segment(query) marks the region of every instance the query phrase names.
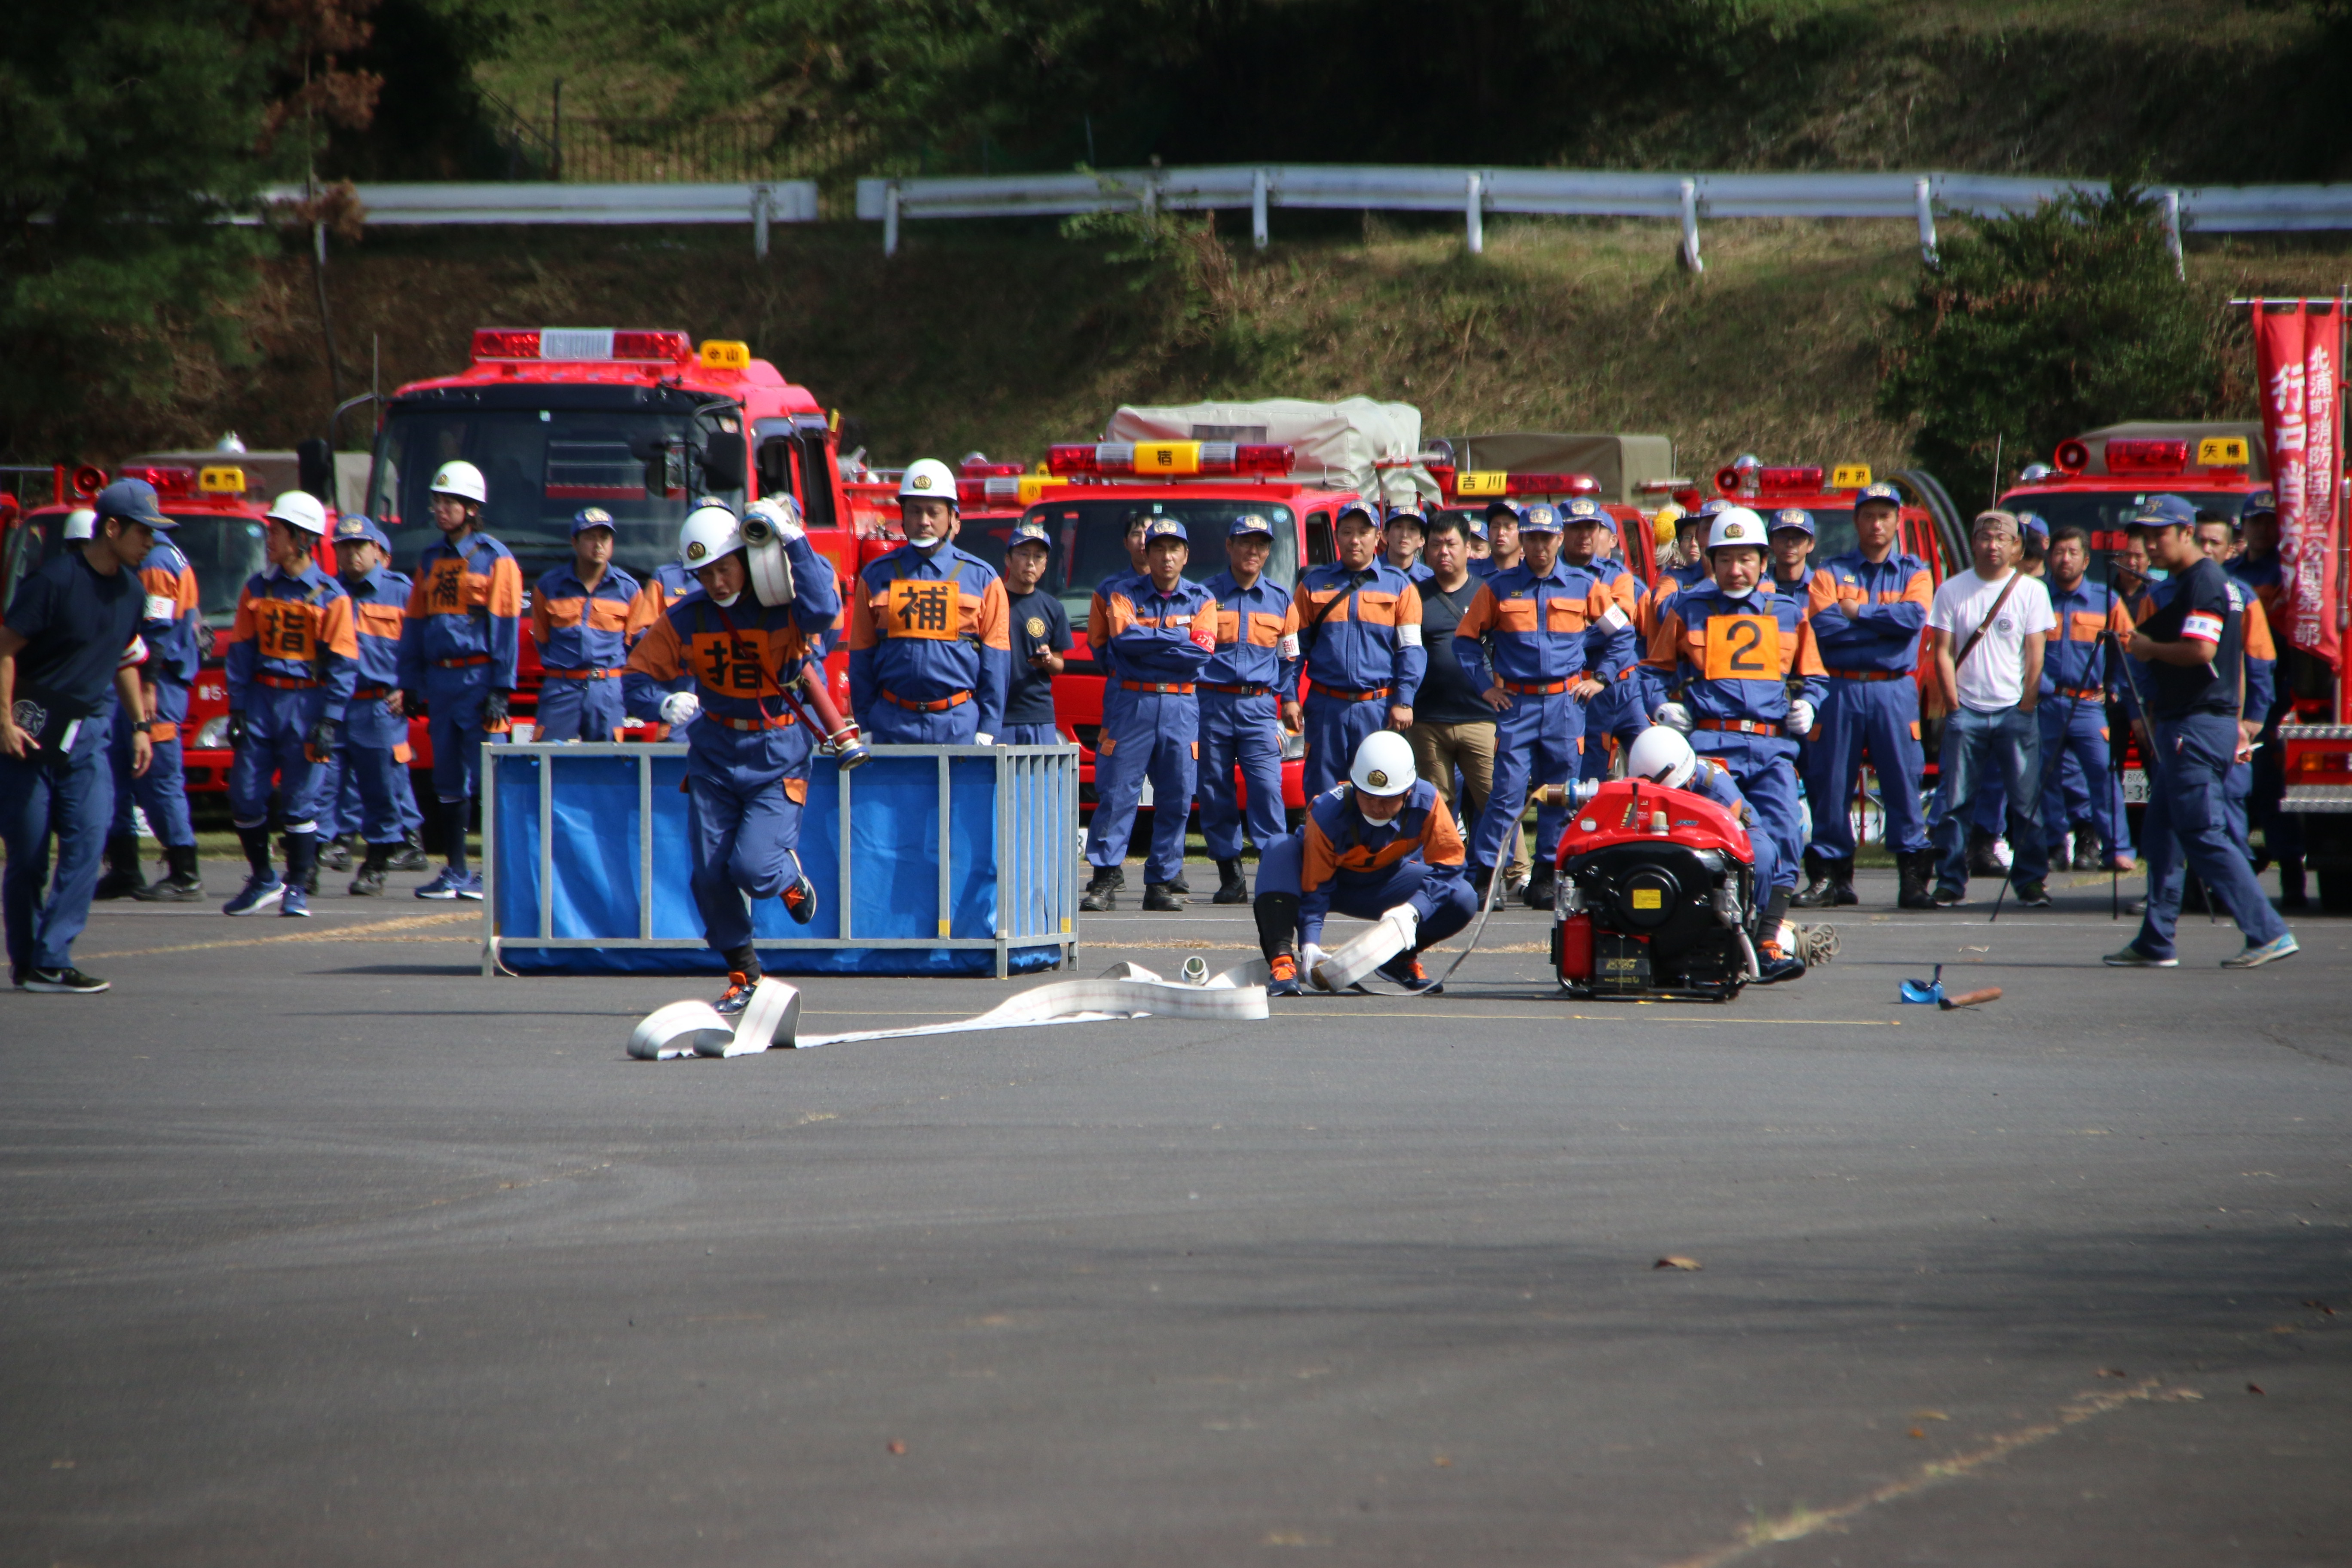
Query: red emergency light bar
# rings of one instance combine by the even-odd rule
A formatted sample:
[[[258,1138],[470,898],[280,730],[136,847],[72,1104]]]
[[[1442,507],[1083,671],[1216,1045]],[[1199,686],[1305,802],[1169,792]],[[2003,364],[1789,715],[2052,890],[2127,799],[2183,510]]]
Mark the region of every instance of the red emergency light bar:
[[[1821,492],[1826,470],[1821,466],[1799,466],[1768,467],[1755,470],[1759,493],[1816,494]]]
[[[1507,495],[1583,495],[1599,493],[1600,485],[1592,475],[1582,473],[1526,473],[1511,472],[1507,477]]]
[[[2111,439],[2105,445],[2105,460],[2111,474],[2180,473],[2187,468],[2191,447],[2186,439]]]
[[[128,467],[120,471],[120,478],[143,480],[154,488],[159,495],[187,496],[196,492],[197,471],[191,468],[148,465]]]
[[[1018,477],[1025,471],[1024,466],[1017,462],[992,463],[982,460],[965,459],[960,466],[961,474],[965,479],[996,477]]]
[[[1018,503],[1020,497],[1020,470],[1018,465],[1013,465],[1009,473],[976,477],[969,475],[958,480],[959,503],[970,505],[992,502]]]
[[[1598,494],[1601,487],[1595,476],[1585,473],[1498,472],[1459,469],[1452,466],[1439,464],[1427,467],[1442,493],[1462,501],[1500,499],[1514,496],[1567,495],[1571,496]]]
[[[687,333],[674,331],[581,329],[478,329],[472,336],[472,357],[476,363],[539,360],[565,361],[621,361],[685,363],[695,357]]]
[[[1049,447],[1048,471],[1057,477],[1207,477],[1288,475],[1295,463],[1295,450],[1289,444],[1247,444],[1181,441],[1159,441],[1138,443],[1066,444]]]

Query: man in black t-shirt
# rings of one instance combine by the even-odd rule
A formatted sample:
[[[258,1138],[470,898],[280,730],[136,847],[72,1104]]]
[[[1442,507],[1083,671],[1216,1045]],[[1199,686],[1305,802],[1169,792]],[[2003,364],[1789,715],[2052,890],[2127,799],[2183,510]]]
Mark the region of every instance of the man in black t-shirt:
[[[1471,573],[1464,526],[1457,515],[1441,514],[1429,523],[1423,558],[1432,575],[1420,583],[1427,668],[1414,708],[1414,723],[1406,731],[1421,777],[1429,781],[1461,821],[1475,823],[1482,816],[1492,780],[1496,740],[1496,711],[1484,701],[1455,658],[1454,633],[1484,578]],[[1516,897],[1528,879],[1531,865],[1519,828],[1514,824],[1506,841],[1506,893]],[[1462,775],[1461,802],[1455,802],[1455,770]],[[1517,517],[1511,514],[1515,546]]]
[[[1051,534],[1044,524],[1025,520],[1015,526],[1005,553],[1003,571],[1013,659],[1003,718],[996,740],[1006,745],[1058,745],[1064,740],[1055,721],[1053,679],[1064,669],[1064,654],[1073,647],[1072,628],[1057,595],[1039,586],[1050,558]]]
[[[2220,564],[2207,557],[2195,534],[2195,510],[2181,498],[2160,494],[2126,519],[2126,530],[2144,539],[2152,563],[2172,573],[2168,597],[2129,638],[2126,652],[2147,666],[2149,685],[2145,693],[2153,743],[2147,767],[2151,792],[2140,838],[2147,864],[2147,900],[2142,926],[2131,943],[2105,960],[2113,966],[2177,967],[2173,938],[2181,899],[2181,858],[2228,911],[2246,939],[2243,951],[2222,963],[2224,968],[2252,968],[2298,952],[2295,939],[2264,896],[2245,856],[2235,847],[2226,826],[2225,779],[2247,738],[2240,725],[2247,705],[2242,619]]]
[[[92,536],[79,552],[63,551],[22,582],[0,620],[0,840],[5,840],[6,866],[0,889],[12,983],[22,990],[69,994],[102,993],[109,984],[73,968],[69,949],[87,921],[113,805],[113,779],[109,759],[110,727],[100,715],[110,689],[119,694],[123,720],[132,726],[131,773],[142,777],[152,762],[152,744],[136,667],[146,656],[137,632],[146,601],[137,570],[159,531],[175,526],[160,510],[152,486],[127,479],[107,487],[98,499]],[[49,873],[48,835],[57,836],[57,876],[46,901],[36,907]]]

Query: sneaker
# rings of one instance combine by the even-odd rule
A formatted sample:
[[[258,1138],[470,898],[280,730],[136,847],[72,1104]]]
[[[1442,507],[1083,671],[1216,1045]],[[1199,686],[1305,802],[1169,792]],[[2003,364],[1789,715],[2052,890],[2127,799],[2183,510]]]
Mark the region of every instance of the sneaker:
[[[1507,902],[1523,899],[1529,885],[1529,879],[1525,876],[1507,872],[1502,901]]]
[[[311,912],[308,906],[307,894],[301,887],[290,883],[284,886],[279,903],[279,915],[287,917],[310,918]]]
[[[457,881],[455,895],[458,899],[472,901],[481,901],[484,898],[484,888],[482,879],[478,873],[470,873]]]
[[[713,1004],[714,1010],[722,1016],[733,1017],[739,1015],[748,1006],[757,984],[757,977],[749,977],[741,971],[730,972],[728,987]]]
[[[2125,948],[2103,957],[2103,963],[2115,967],[2179,967],[2178,957],[2157,957],[2147,953],[2133,944],[2127,944]]]
[[[781,900],[788,915],[795,923],[806,925],[814,919],[818,908],[818,895],[812,882],[803,873],[782,892]]]
[[[1776,941],[1768,941],[1758,944],[1759,974],[1753,984],[1766,986],[1802,977],[1808,971],[1803,960],[1783,951]]]
[[[223,907],[223,913],[231,916],[244,916],[266,913],[277,907],[286,891],[286,885],[273,874],[265,881],[259,876],[249,876],[242,890]]]
[[[1395,956],[1379,966],[1377,973],[1386,979],[1410,992],[1423,993],[1432,991],[1437,984],[1427,975],[1416,953],[1408,952]]]
[[[1945,883],[1937,885],[1933,893],[1932,901],[1935,908],[1952,908],[1962,907],[1969,903],[1965,887]]]
[[[383,896],[386,886],[385,868],[371,865],[363,865],[348,888],[349,896],[359,897]]]
[[[431,880],[415,889],[415,897],[422,900],[448,900],[457,899],[459,890],[467,879],[446,866]]]
[[[1277,954],[1269,961],[1269,978],[1266,987],[1268,997],[1286,997],[1304,994],[1299,977],[1297,962],[1295,955],[1286,952]]]
[[[2290,931],[2271,942],[2258,946],[2250,942],[2240,953],[2221,961],[2221,967],[2227,969],[2250,969],[2294,955],[2299,951],[2299,943]]]
[[[86,994],[102,993],[111,988],[110,983],[70,967],[52,968],[35,966],[26,971],[20,984],[23,990],[38,993]]]
[[[2015,885],[2013,889],[2017,903],[2021,907],[2041,909],[2053,907],[2053,901],[2048,894],[2044,883],[2033,883]]]

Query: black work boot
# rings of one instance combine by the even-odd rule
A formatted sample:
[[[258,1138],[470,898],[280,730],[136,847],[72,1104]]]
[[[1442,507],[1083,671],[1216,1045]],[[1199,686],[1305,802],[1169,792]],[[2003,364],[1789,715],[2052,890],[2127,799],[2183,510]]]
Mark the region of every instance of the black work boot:
[[[2071,859],[2071,868],[2077,872],[2095,872],[2104,868],[2106,853],[2096,833],[2087,828],[2077,832],[2074,853]]]
[[[348,889],[349,895],[355,897],[382,896],[386,886],[386,874],[390,868],[393,853],[397,847],[387,844],[371,844],[366,847],[365,859]]]
[[[1180,895],[1189,896],[1192,892],[1181,867],[1176,876],[1167,886],[1176,893]]]
[[[1526,907],[1539,910],[1550,910],[1554,905],[1556,894],[1556,870],[1549,864],[1537,864],[1522,896]]]
[[[1853,884],[1853,862],[1851,858],[1825,862],[1829,874],[1832,907],[1858,906],[1859,899]]]
[[[139,842],[136,834],[114,834],[108,837],[104,850],[107,872],[100,880],[92,895],[94,900],[110,900],[135,896],[146,887],[140,861]]]
[[[1967,852],[1966,867],[1969,876],[2000,879],[2005,873],[1998,858],[1995,848],[1999,835],[1972,827],[1969,831]]]
[[[352,836],[340,836],[332,839],[322,842],[319,856],[320,864],[326,869],[339,872],[351,869],[353,864]]]
[[[198,901],[204,897],[196,847],[192,845],[166,847],[164,853],[168,868],[168,876],[133,890],[131,896],[141,901]]]
[[[1078,906],[1083,912],[1106,912],[1116,909],[1116,892],[1121,879],[1120,868],[1097,867]]]
[[[1188,900],[1179,889],[1179,884],[1175,882],[1147,883],[1141,908],[1148,912],[1171,912],[1188,907]]]
[[[1249,902],[1250,895],[1240,859],[1234,858],[1216,861],[1221,882],[1211,901],[1221,906]]]
[[[1807,850],[1802,857],[1805,885],[1791,900],[1795,907],[1809,909],[1829,907],[1833,898],[1827,864],[1822,858]]]
[[[1933,850],[1921,849],[1898,853],[1897,859],[1899,884],[1898,908],[1905,910],[1932,910],[1935,906],[1930,885]]]
[[[404,871],[418,871],[429,868],[430,861],[417,833],[412,831],[405,834],[402,844],[394,847],[388,868]]]

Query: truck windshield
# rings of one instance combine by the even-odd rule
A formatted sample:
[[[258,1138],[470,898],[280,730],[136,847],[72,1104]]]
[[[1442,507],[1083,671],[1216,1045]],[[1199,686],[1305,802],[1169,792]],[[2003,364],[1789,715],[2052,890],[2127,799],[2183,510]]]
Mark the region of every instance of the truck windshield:
[[[262,522],[243,515],[168,512],[180,526],[167,536],[186,555],[197,579],[199,605],[206,623],[223,632],[233,623],[242,587],[252,575],[265,569]],[[20,554],[14,563],[16,582],[45,563],[60,550],[65,512],[45,511],[29,516],[24,527]],[[15,581],[7,584],[12,596]]]
[[[731,412],[698,416],[686,412],[511,407],[394,407],[379,435],[367,510],[391,537],[394,566],[412,574],[424,549],[439,536],[430,515],[428,486],[441,464],[462,458],[482,470],[488,489],[480,526],[517,555],[527,586],[551,565],[571,561],[571,522],[583,507],[600,506],[614,519],[615,563],[643,579],[659,563],[675,558],[678,528],[694,500],[710,494],[740,509],[743,501],[740,423]],[[719,443],[735,442],[731,489],[715,483],[705,459]]]
[[[2053,531],[2071,526],[2094,533],[2121,529],[2124,519],[2141,507],[2151,495],[2176,494],[2200,510],[2209,510],[2234,519],[2247,498],[2242,492],[2152,489],[2139,492],[2117,490],[2016,491],[2004,496],[2000,504],[2005,510],[2038,513]]]
[[[1095,589],[1107,576],[1131,569],[1124,541],[1128,519],[1139,509],[1178,520],[1185,525],[1191,546],[1185,578],[1201,583],[1228,569],[1224,540],[1234,518],[1247,511],[1265,517],[1274,528],[1273,548],[1264,575],[1286,591],[1295,585],[1298,546],[1296,517],[1287,506],[1229,500],[1118,500],[1041,502],[1025,514],[1027,520],[1045,523],[1055,535],[1055,547],[1041,586],[1057,595],[1076,627],[1084,628]],[[1009,517],[965,524],[957,544],[1001,567],[1005,542],[1016,520]]]

